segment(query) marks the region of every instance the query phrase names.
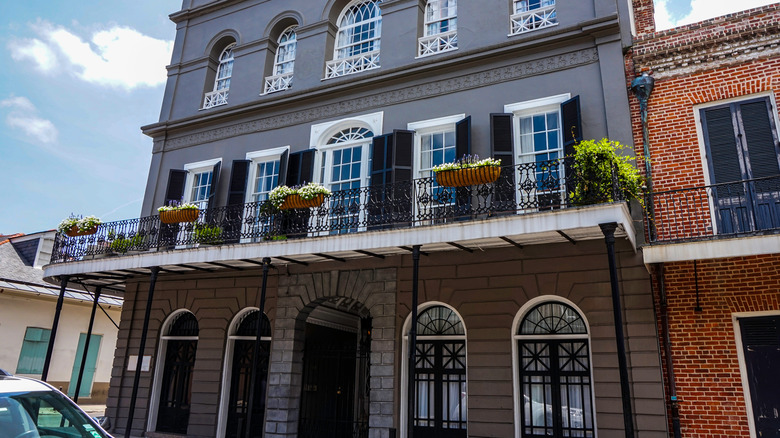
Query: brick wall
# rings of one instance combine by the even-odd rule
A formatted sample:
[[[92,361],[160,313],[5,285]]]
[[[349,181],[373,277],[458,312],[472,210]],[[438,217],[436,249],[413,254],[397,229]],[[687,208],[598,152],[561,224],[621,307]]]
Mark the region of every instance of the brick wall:
[[[665,282],[669,311],[670,336],[680,409],[683,436],[695,436],[699,438],[720,437],[749,437],[748,417],[739,367],[732,314],[739,312],[780,311],[780,254],[698,261],[695,274],[693,261],[665,264]],[[698,278],[699,302],[703,310],[696,313],[696,274]]]

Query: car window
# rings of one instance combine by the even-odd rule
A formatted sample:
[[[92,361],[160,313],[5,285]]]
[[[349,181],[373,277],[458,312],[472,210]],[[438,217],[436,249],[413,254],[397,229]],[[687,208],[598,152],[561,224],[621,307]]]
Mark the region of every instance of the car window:
[[[0,438],[36,438],[59,437],[90,438],[110,438],[98,427],[66,397],[54,391],[37,391],[0,395]]]

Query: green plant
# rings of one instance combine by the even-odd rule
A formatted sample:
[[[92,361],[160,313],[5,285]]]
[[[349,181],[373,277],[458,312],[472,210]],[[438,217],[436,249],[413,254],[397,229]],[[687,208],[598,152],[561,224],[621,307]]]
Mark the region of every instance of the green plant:
[[[129,238],[120,237],[116,239],[111,242],[109,247],[111,251],[119,253],[125,253],[132,248],[137,249],[141,249],[145,244],[145,237],[139,234]]]
[[[191,203],[181,203],[177,201],[169,201],[169,205],[165,205],[157,208],[157,212],[169,211],[181,210],[192,209],[198,209],[198,205]]]
[[[319,184],[315,183],[309,183],[299,187],[278,186],[269,193],[268,200],[277,210],[283,204],[286,197],[295,194],[299,195],[303,199],[309,200],[315,198],[317,195],[322,194],[327,197],[331,195],[331,191]]]
[[[218,244],[222,243],[221,234],[222,236],[222,229],[218,226],[199,223],[194,225],[193,239],[195,242],[203,244]]]
[[[263,240],[268,241],[282,241],[287,240],[287,236],[285,235],[272,235],[268,234],[263,236]]]
[[[88,216],[84,218],[78,217],[72,215],[65,219],[59,224],[57,228],[58,232],[63,233],[68,231],[75,226],[79,231],[88,231],[102,223],[100,219],[94,216]]]
[[[501,159],[488,158],[480,160],[478,155],[465,155],[460,159],[450,163],[443,163],[432,168],[433,173],[449,170],[454,170],[468,168],[475,168],[493,166],[501,166]]]
[[[644,181],[634,164],[635,158],[627,153],[622,155],[620,151],[630,152],[630,148],[617,142],[605,138],[598,141],[594,140],[581,141],[575,145],[575,151],[571,177],[577,182],[570,200],[576,205],[582,205],[603,202],[614,202],[616,197],[620,200],[636,199],[642,201],[641,191]]]

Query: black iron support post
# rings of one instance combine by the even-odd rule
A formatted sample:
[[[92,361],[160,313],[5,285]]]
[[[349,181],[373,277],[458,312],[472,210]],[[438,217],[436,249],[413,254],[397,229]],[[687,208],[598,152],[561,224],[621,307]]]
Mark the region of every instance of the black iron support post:
[[[246,429],[245,434],[245,438],[251,438],[251,434],[253,417],[254,403],[256,391],[256,384],[258,377],[257,366],[259,362],[259,352],[261,344],[261,339],[264,327],[263,326],[265,322],[264,313],[267,285],[267,279],[271,261],[269,257],[262,258],[263,268],[263,272],[258,310],[258,319],[255,343],[254,344],[252,366],[251,370],[247,416],[245,424]]]
[[[415,383],[416,345],[418,310],[418,279],[419,275],[420,245],[413,245],[413,272],[412,291],[411,314],[410,328],[408,338],[409,345],[408,356],[407,389],[407,438],[413,438],[414,434]]]
[[[73,401],[77,403],[78,401],[85,366],[94,325],[94,321],[100,295],[101,294],[102,286],[98,286],[95,291],[94,298],[88,329],[82,354],[78,377],[73,398]]]
[[[634,438],[634,429],[628,373],[627,356],[625,345],[625,338],[623,329],[622,308],[620,300],[620,293],[617,272],[614,247],[615,241],[614,233],[617,227],[617,223],[607,223],[599,225],[605,237],[608,258],[612,296],[613,312],[614,318],[620,379],[623,414],[625,426],[625,438]]]
[[[49,342],[47,347],[47,351],[42,372],[41,380],[46,381],[47,380],[57,332],[60,317],[64,299],[64,296],[70,276],[63,276],[59,279],[61,283],[60,287],[60,291],[56,306],[55,313],[50,334]]]
[[[665,287],[664,276],[664,263],[658,263],[653,265],[659,294],[659,299],[661,316],[664,353],[666,357],[665,366],[667,373],[672,421],[674,438],[681,438],[681,430],[679,412],[679,405],[676,392],[676,379],[674,371],[669,330],[668,309],[668,304]]]
[[[152,266],[147,301],[141,335],[140,342],[136,364],[133,385],[124,437],[129,438],[131,431],[139,385],[143,359],[149,323],[154,291],[157,278],[160,268]]]

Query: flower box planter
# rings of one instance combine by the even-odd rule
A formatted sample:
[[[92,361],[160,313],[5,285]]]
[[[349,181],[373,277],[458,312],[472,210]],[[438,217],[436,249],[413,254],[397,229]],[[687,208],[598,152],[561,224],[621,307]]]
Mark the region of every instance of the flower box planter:
[[[93,227],[86,230],[80,230],[77,226],[73,226],[68,230],[64,233],[69,237],[73,237],[89,235],[96,234],[98,226],[97,225]]]
[[[186,222],[193,222],[197,220],[199,216],[199,210],[190,208],[191,209],[169,210],[159,212],[160,221],[166,224],[170,224]]]
[[[285,197],[284,201],[279,208],[280,210],[299,209],[314,207],[318,207],[324,203],[325,195],[321,193],[310,199],[306,199],[302,198],[299,194],[292,194]]]
[[[436,181],[440,186],[451,187],[462,187],[474,185],[491,183],[497,180],[501,172],[500,166],[483,166],[479,167],[464,168],[440,171],[435,173]]]

